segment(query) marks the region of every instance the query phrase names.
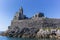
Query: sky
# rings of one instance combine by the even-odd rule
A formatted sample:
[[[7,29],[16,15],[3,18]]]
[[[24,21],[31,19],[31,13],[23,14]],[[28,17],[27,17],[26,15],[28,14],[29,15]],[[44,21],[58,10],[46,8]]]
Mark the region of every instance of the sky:
[[[18,9],[22,6],[24,11],[24,15],[28,16],[26,17],[31,17],[35,14],[39,12],[45,13],[44,14],[45,16],[51,18],[60,18],[60,0],[0,0],[0,31],[5,31],[9,28],[7,27],[10,26],[11,22],[12,19],[13,21],[13,18],[16,12],[20,10]]]

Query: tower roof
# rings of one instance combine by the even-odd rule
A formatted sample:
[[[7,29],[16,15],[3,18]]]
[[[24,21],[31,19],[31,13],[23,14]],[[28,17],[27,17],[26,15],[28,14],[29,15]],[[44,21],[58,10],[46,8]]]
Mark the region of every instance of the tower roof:
[[[23,14],[23,7],[21,6],[19,10],[19,13],[22,14]]]
[[[20,10],[23,10],[23,7],[21,5]]]

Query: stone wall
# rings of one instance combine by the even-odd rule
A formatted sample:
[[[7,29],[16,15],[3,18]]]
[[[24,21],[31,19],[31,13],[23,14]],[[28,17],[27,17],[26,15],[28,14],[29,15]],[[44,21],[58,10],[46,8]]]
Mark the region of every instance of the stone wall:
[[[38,32],[37,30],[39,30],[40,28],[47,28],[48,27],[48,28],[56,28],[59,27],[60,28],[60,19],[48,18],[44,16],[44,14],[39,12],[38,14],[36,14],[33,17],[29,18],[25,16],[23,13],[23,8],[20,9],[16,14],[11,22],[11,25],[8,27],[8,30],[7,33],[9,36],[13,36],[14,37],[15,36],[16,37],[18,35],[20,37],[20,36],[25,37],[27,35],[27,38],[28,36],[31,36],[31,37],[33,36],[34,37],[34,35]],[[30,33],[31,35],[29,35]],[[32,33],[32,34],[31,33]],[[31,35],[32,35],[32,36]]]
[[[15,27],[23,28],[26,27],[32,28],[30,27],[37,28],[44,28],[48,27],[55,28],[60,27],[60,19],[47,18],[33,18],[35,19],[31,19],[19,20],[14,20],[11,22],[11,26],[9,27],[13,29]]]

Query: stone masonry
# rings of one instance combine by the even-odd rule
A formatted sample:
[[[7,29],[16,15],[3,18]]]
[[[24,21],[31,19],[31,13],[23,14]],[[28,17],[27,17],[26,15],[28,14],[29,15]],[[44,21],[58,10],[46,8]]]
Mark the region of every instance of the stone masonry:
[[[44,28],[48,27],[51,28],[55,28],[60,27],[60,19],[49,18],[45,17],[43,13],[40,13],[40,12],[36,14],[32,17],[30,18],[26,17],[23,13],[23,8],[21,7],[20,9],[16,14],[11,22],[11,25],[7,28],[12,30],[16,27],[19,27],[21,29],[25,27],[30,28]]]
[[[32,37],[36,37],[36,35],[39,31],[40,28],[60,28],[60,19],[50,18],[45,17],[44,15],[45,14],[40,12],[34,15],[34,16],[30,18],[26,17],[27,16],[23,14],[23,9],[22,6],[18,12],[16,12],[16,14],[11,22],[11,24],[8,28],[7,32],[7,36],[14,37],[30,37],[28,38]]]

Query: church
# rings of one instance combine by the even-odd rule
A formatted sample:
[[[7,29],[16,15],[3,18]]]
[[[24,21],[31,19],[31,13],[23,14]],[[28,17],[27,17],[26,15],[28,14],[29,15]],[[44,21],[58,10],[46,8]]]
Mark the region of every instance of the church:
[[[18,12],[17,11],[12,21],[11,20],[11,25],[7,28],[10,30],[14,30],[16,28],[22,29],[23,28],[39,28],[37,29],[42,28],[60,28],[60,19],[50,18],[44,16],[44,13],[38,12],[40,13],[35,14],[34,16],[30,18],[26,17],[27,16],[23,14],[23,8],[21,7]]]
[[[45,17],[44,13],[38,12],[40,13],[37,13],[30,18],[26,17],[26,15],[24,15],[23,10],[22,6],[17,13],[16,11],[16,13],[14,17],[11,21],[11,25],[9,26],[8,27],[7,33],[6,31],[7,36],[12,37],[20,37],[24,38],[25,37],[30,37],[28,38],[33,37],[35,37],[38,32],[40,29],[45,29],[43,28],[47,29],[45,28],[52,28],[50,29],[54,28],[52,29],[60,28],[60,19],[52,18]]]

